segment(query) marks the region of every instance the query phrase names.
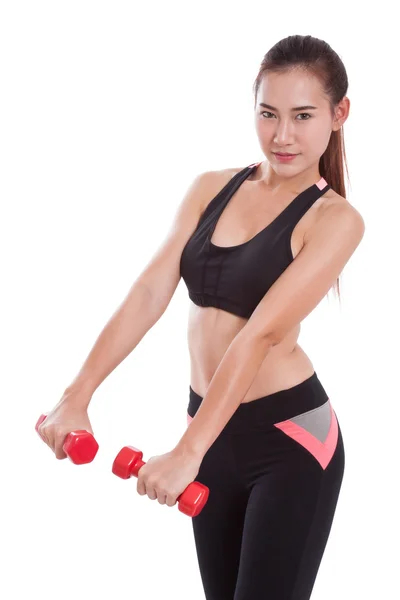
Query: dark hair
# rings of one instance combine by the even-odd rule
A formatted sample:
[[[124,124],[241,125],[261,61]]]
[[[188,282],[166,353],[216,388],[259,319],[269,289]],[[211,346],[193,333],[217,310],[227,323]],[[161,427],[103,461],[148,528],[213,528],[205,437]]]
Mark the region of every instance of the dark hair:
[[[333,119],[335,107],[347,93],[348,87],[348,78],[343,62],[336,52],[323,40],[310,36],[292,35],[279,41],[265,54],[253,86],[255,103],[260,85],[265,73],[284,73],[296,70],[302,70],[307,74],[315,75],[319,80],[323,91],[329,102],[331,114]],[[321,174],[334,191],[346,199],[346,191],[344,177],[344,164],[346,168],[348,181],[349,179],[348,168],[345,151],[342,126],[338,131],[332,131],[328,145],[319,162],[319,169]],[[339,277],[336,283],[338,297],[340,302]]]

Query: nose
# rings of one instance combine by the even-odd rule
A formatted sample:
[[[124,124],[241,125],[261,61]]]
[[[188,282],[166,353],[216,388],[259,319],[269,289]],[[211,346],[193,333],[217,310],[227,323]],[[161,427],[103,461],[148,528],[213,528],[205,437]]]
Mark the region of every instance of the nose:
[[[273,140],[276,147],[282,148],[286,145],[293,145],[294,140],[293,137],[293,132],[290,120],[286,120],[282,119],[279,123],[277,122],[275,134]]]

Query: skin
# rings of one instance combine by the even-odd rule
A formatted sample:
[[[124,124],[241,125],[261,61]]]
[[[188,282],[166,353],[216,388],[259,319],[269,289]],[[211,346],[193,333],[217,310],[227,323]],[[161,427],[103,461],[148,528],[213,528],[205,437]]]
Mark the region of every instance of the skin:
[[[314,369],[310,360],[297,343],[301,322],[328,293],[363,236],[364,224],[360,214],[341,196],[331,189],[315,202],[294,228],[291,239],[293,261],[266,293],[248,320],[212,307],[198,307],[192,303],[189,317],[188,340],[191,363],[191,387],[204,398],[200,407],[173,451],[152,458],[139,470],[137,492],[161,503],[173,506],[184,489],[195,479],[204,456],[240,403],[253,401],[258,398],[295,385],[312,375]],[[328,144],[331,133],[339,129],[348,117],[350,102],[345,96],[331,114],[328,101],[324,96],[318,80],[298,69],[284,74],[265,75],[257,94],[254,114],[256,131],[261,148],[266,158],[236,192],[219,218],[210,241],[219,246],[237,245],[247,241],[264,228],[302,191],[320,180],[319,161]],[[179,281],[177,263],[178,256],[177,245],[182,245],[189,234],[187,223],[195,224],[207,204],[242,166],[208,174],[206,179],[202,178],[201,193],[192,190],[180,207],[169,236],[143,275],[143,285],[133,287],[133,301],[124,303],[130,311],[138,310],[145,296],[147,305],[154,298],[154,310],[138,333],[148,329],[148,323],[160,317]],[[39,429],[39,435],[54,449],[54,424],[49,428],[50,415]],[[295,160],[288,163],[280,163],[272,153],[278,150],[299,153]],[[304,109],[295,112],[290,109],[302,105],[315,105],[317,110]],[[276,110],[260,107],[260,101],[275,106]],[[78,376],[70,390],[83,385]],[[152,295],[153,280],[157,282],[156,295]],[[124,317],[125,311],[116,314]],[[63,416],[64,425],[69,420]]]
[[[192,303],[189,318],[188,339],[191,362],[191,387],[204,398],[198,411],[176,446],[171,452],[152,458],[139,472],[137,491],[172,507],[177,498],[196,477],[203,457],[241,402],[248,402],[279,390],[290,388],[313,374],[314,368],[310,360],[297,343],[301,322],[326,295],[361,240],[364,232],[364,223],[358,212],[341,196],[331,190],[318,199],[293,229],[291,244],[294,260],[265,295],[250,318],[246,319],[212,307],[198,307]],[[333,117],[318,80],[299,71],[265,76],[257,95],[254,115],[257,135],[266,159],[235,193],[220,217],[212,236],[212,242],[220,246],[236,245],[247,241],[267,225],[303,190],[320,180],[319,159],[327,147],[331,133],[339,129],[347,119],[350,103],[347,96],[336,106]],[[239,168],[220,171],[217,185],[207,193],[208,203]],[[296,159],[288,163],[280,163],[271,153],[277,150],[300,153]],[[292,106],[315,105],[317,110],[291,111]],[[265,113],[260,101],[275,106],[277,110]]]
[[[250,239],[273,220],[297,194],[320,179],[319,159],[326,150],[332,131],[339,130],[349,115],[350,100],[345,96],[338,105],[332,119],[328,101],[324,96],[318,80],[298,70],[284,74],[267,74],[262,80],[255,103],[254,116],[255,129],[261,149],[266,157],[254,174],[243,183],[231,199],[218,220],[211,241],[220,246],[228,246],[242,243]],[[191,302],[188,327],[188,341],[191,360],[191,385],[195,392],[204,397],[211,380],[229,345],[246,323],[247,319],[210,307],[199,307]],[[248,402],[271,393],[291,387],[311,376],[314,370],[312,362],[297,342],[300,332],[299,323],[272,349],[242,401]],[[330,189],[326,194],[317,200],[294,228],[291,240],[292,254],[296,257],[313,227],[328,206],[336,203],[350,206],[347,200]],[[299,157],[288,163],[280,163],[271,152],[276,151],[299,153]],[[219,189],[236,173],[244,167],[220,171]],[[299,111],[293,112],[290,108],[305,105],[317,106],[317,110]],[[258,104],[262,102],[277,107],[278,111],[272,111]]]

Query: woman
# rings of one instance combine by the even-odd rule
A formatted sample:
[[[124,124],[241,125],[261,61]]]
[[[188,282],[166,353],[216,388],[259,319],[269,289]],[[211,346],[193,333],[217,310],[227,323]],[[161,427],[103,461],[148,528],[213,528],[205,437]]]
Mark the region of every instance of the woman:
[[[201,577],[207,600],[306,600],[310,597],[332,524],[344,472],[344,447],[337,416],[309,358],[297,343],[301,321],[317,306],[333,285],[364,235],[364,219],[346,199],[343,177],[344,146],[341,129],[349,114],[348,84],[344,64],[328,44],[316,38],[296,35],[279,41],[265,56],[254,85],[256,131],[266,160],[243,167],[203,173],[194,180],[180,206],[167,239],[102,332],[78,375],[38,431],[59,459],[65,458],[62,448],[64,436],[73,429],[92,429],[86,410],[96,388],[133,349],[164,312],[180,280],[184,279],[192,303],[188,336],[191,365],[187,428],[173,451],[149,459],[139,472],[137,491],[172,507],[188,484],[196,479],[211,488],[208,503],[192,521]],[[281,152],[294,154],[290,159],[278,156]]]

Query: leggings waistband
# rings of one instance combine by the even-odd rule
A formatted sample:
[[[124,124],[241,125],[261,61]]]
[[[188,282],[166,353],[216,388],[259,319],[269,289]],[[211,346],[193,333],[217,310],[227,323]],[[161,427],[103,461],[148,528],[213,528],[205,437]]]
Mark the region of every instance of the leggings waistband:
[[[326,403],[329,398],[315,371],[310,377],[290,388],[277,391],[249,402],[241,403],[222,431],[231,433],[263,430],[277,423],[317,408]],[[187,412],[189,416],[193,418],[201,404],[203,397],[198,394],[189,385],[189,402]]]

